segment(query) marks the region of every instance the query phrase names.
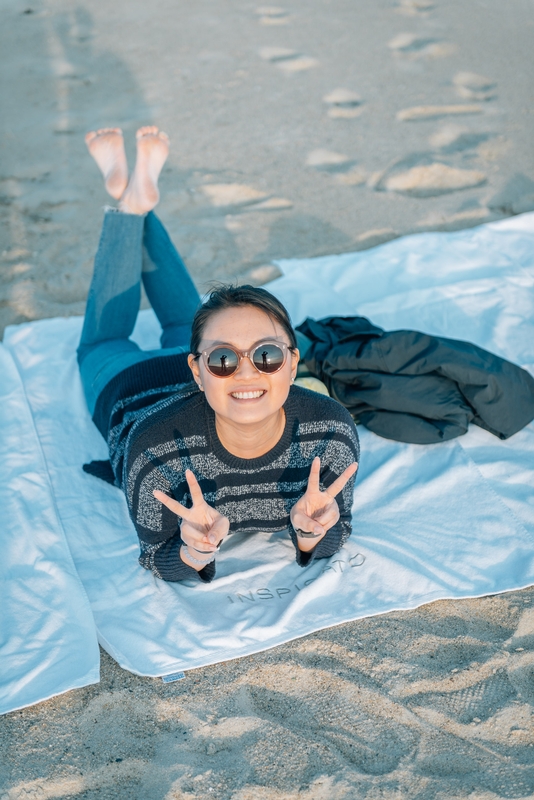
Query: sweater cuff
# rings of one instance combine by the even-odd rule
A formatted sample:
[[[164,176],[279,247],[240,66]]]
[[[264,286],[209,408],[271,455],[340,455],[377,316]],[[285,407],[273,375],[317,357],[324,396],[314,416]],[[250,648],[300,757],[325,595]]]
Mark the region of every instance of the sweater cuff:
[[[296,561],[299,566],[305,567],[311,564],[315,559],[326,558],[330,557],[338,551],[342,545],[342,527],[339,522],[328,530],[326,534],[311,551],[305,552],[301,551],[298,546],[298,538],[295,529],[290,522],[289,530],[290,536],[296,551]]]
[[[180,536],[176,535],[169,540],[153,545],[140,541],[141,547],[141,554],[138,562],[146,569],[151,571],[156,577],[168,582],[176,582],[185,580],[200,581],[204,583],[209,583],[214,579],[216,572],[215,560],[208,564],[199,571],[188,565],[181,559],[180,550],[182,543]]]

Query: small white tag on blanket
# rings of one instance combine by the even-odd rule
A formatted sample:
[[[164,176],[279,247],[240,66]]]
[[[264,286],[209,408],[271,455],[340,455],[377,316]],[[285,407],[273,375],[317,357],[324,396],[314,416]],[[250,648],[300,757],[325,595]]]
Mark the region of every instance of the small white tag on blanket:
[[[164,683],[168,683],[175,682],[181,680],[185,678],[185,674],[182,670],[182,672],[176,672],[168,675],[162,676],[162,680]]]

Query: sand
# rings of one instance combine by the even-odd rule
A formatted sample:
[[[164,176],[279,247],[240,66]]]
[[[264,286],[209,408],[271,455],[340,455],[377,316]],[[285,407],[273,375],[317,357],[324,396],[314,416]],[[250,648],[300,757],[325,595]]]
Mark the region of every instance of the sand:
[[[294,0],[280,8],[236,0],[198,0],[194,2],[103,0],[0,0],[1,103],[0,172],[0,326],[48,316],[82,314],[106,195],[83,142],[83,133],[98,126],[121,125],[132,162],[134,131],[140,124],[157,124],[171,136],[171,155],[162,175],[160,212],[202,291],[214,280],[242,278],[260,284],[278,275],[272,259],[358,250],[416,230],[454,230],[534,208],[533,107],[534,18],[530,0],[470,0]],[[102,682],[0,718],[0,800],[59,798],[95,799],[340,800],[344,798],[443,800],[489,800],[534,797],[534,591],[526,590],[483,599],[436,603],[408,613],[396,613],[333,628],[258,655],[191,672],[176,684],[129,675],[102,652]]]

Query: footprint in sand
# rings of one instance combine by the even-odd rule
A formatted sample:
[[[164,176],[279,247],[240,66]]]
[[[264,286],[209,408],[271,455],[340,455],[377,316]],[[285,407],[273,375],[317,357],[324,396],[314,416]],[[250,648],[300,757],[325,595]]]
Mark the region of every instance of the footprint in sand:
[[[213,206],[217,207],[221,207],[254,203],[267,197],[266,193],[244,184],[230,183],[232,184],[211,184],[200,186],[201,190],[207,197]]]
[[[414,166],[406,170],[383,176],[375,188],[381,190],[391,191],[405,194],[415,197],[431,197],[479,186],[486,182],[486,175],[480,171],[460,169],[438,162],[429,164]]]
[[[327,172],[333,174],[335,182],[341,185],[350,186],[357,186],[365,184],[367,179],[367,173],[359,167],[354,167],[354,160],[343,154],[323,149],[317,149],[310,152],[306,160],[306,165],[314,168],[317,170]]]
[[[362,101],[360,96],[356,93],[350,90],[342,88],[338,88],[323,97],[323,102],[329,106],[328,112],[328,116],[332,118],[351,119],[360,115],[362,110],[361,105]]]
[[[308,154],[305,165],[313,167],[319,170],[332,171],[347,170],[353,163],[352,159],[345,155],[324,149],[315,149]]]
[[[476,148],[482,143],[493,137],[493,134],[486,132],[474,132],[462,126],[450,124],[442,127],[429,138],[429,142],[432,148],[443,153],[454,153]]]
[[[488,207],[481,206],[454,213],[448,215],[442,212],[434,212],[423,219],[416,223],[418,228],[429,230],[435,230],[437,229],[450,231],[459,230],[469,226],[475,226],[490,221],[495,216]]]
[[[259,24],[266,26],[275,26],[287,24],[290,20],[290,15],[285,9],[273,6],[261,6],[256,9],[256,13],[259,17]]]
[[[501,214],[515,215],[534,210],[534,182],[531,178],[524,174],[516,173],[507,182],[488,202],[488,207],[493,210]]]
[[[254,205],[251,210],[256,211],[277,211],[291,209],[293,206],[293,202],[285,198],[272,197]]]
[[[302,54],[290,49],[279,47],[265,47],[260,49],[259,53],[261,58],[274,64],[279,68],[288,73],[292,73],[306,70],[318,66],[320,62],[316,59]]]
[[[420,37],[416,34],[410,33],[400,33],[390,40],[388,46],[394,55],[410,59],[427,58],[438,58],[448,56],[455,52],[456,48],[454,45],[431,38]]]
[[[420,16],[427,15],[435,6],[434,0],[401,0],[398,7],[396,9],[397,13],[403,14],[407,16]]]
[[[356,167],[357,168],[351,169],[347,172],[340,173],[335,176],[335,181],[341,185],[350,186],[359,186],[365,184],[368,178],[367,172],[360,168]]]
[[[493,99],[496,95],[495,89],[497,83],[488,78],[472,72],[458,72],[452,80],[458,94],[463,98],[480,101],[485,101]]]
[[[483,109],[480,105],[474,104],[463,104],[459,105],[428,105],[412,107],[399,111],[395,118],[400,121],[422,121],[435,119],[446,116],[458,116],[468,114],[478,114],[483,113]]]
[[[277,266],[273,264],[265,264],[260,266],[254,267],[242,274],[238,276],[240,283],[247,283],[256,286],[261,286],[278,278],[283,276],[282,270]]]
[[[356,237],[356,241],[365,249],[367,249],[392,240],[399,237],[399,233],[390,228],[379,228],[377,229],[372,229],[364,232]]]
[[[241,184],[233,183],[231,184],[208,184],[200,187],[213,206],[217,207],[240,206],[246,207],[251,206],[254,211],[277,211],[293,208],[293,203],[289,200],[284,198],[274,197],[269,197],[266,193],[247,185]]]

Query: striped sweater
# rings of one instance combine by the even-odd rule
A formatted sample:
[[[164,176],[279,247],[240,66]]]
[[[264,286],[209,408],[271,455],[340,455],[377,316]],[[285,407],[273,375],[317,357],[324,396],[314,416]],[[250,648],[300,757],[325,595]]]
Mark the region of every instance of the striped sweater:
[[[284,407],[286,422],[284,433],[273,449],[259,458],[241,459],[231,454],[220,443],[216,430],[214,413],[195,383],[146,389],[126,397],[115,397],[105,426],[115,481],[125,491],[129,512],[141,543],[140,564],[167,582],[188,579],[210,582],[215,575],[215,561],[198,572],[182,562],[179,552],[181,544],[179,518],[153,497],[153,489],[159,489],[187,506],[192,505],[184,470],[191,469],[197,478],[206,501],[230,520],[230,532],[273,532],[287,529],[295,547],[297,562],[304,567],[315,559],[327,557],[337,552],[351,534],[351,511],[354,477],[337,497],[341,518],[310,553],[300,551],[289,517],[291,508],[305,492],[312,460],[316,455],[321,457],[321,488],[325,489],[354,461],[359,461],[359,444],[355,426],[349,413],[334,400],[299,387],[292,387]]]

